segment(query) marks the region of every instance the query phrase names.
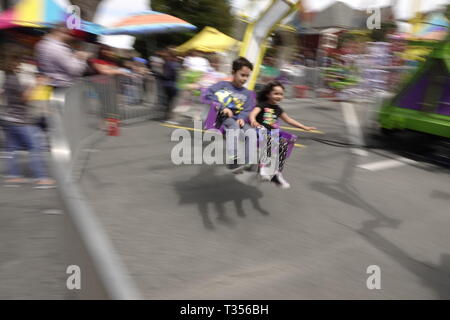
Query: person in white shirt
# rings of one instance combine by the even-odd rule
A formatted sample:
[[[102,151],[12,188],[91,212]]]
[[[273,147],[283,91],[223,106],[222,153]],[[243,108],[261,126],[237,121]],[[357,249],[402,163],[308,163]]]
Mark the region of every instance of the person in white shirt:
[[[190,55],[185,58],[183,63],[183,67],[188,70],[204,72],[205,73],[214,71],[209,62],[206,58],[202,57],[201,53],[197,50],[193,50],[190,54]]]

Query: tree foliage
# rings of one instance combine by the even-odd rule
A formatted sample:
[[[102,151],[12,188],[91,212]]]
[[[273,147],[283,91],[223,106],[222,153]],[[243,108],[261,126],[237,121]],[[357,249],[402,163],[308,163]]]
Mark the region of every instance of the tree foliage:
[[[209,26],[213,27],[226,34],[231,34],[233,23],[233,17],[230,10],[230,5],[228,0],[152,0],[151,5],[153,10],[158,11],[172,15],[184,20],[198,27],[197,32],[201,31],[204,27]],[[158,49],[170,45],[179,45],[190,38],[195,34],[191,33],[177,33],[157,35],[153,37],[156,43],[155,45]]]
[[[152,9],[158,11],[176,16],[196,26],[201,30],[206,26],[211,26],[225,33],[229,33],[231,30],[233,19],[230,10],[230,3],[226,0],[151,0]]]
[[[70,1],[73,5],[77,5],[81,10],[81,18],[88,21],[92,21],[99,5],[102,0],[72,0]]]

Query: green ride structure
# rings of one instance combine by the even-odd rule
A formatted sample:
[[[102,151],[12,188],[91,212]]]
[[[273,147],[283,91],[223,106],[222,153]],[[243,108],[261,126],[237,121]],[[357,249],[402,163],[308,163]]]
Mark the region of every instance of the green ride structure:
[[[380,124],[383,129],[392,130],[410,130],[422,132],[433,135],[446,138],[450,138],[450,32],[445,40],[437,43],[432,51],[426,59],[406,82],[401,87],[397,94],[383,104],[380,110],[378,119]]]

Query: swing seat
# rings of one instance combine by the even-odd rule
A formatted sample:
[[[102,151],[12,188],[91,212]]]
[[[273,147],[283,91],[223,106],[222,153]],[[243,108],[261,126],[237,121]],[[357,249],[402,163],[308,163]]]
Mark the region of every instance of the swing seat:
[[[204,130],[215,129],[219,130],[223,134],[226,132],[224,126],[218,123],[218,118],[219,112],[215,107],[219,105],[206,100],[204,95],[202,92],[202,102],[208,104],[210,107],[209,111],[204,121],[203,128]],[[284,139],[288,142],[288,147],[287,151],[286,158],[289,158],[293,150],[297,137],[296,135],[280,130],[279,133],[279,137]]]

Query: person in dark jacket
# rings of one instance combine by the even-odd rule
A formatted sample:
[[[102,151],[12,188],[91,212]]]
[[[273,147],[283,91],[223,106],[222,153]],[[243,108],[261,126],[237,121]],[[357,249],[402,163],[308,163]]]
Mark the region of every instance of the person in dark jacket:
[[[163,72],[161,76],[162,84],[162,88],[165,95],[165,102],[164,104],[165,112],[164,121],[171,123],[173,116],[173,110],[175,99],[178,93],[177,86],[178,75],[178,71],[179,65],[174,51],[171,47],[164,52],[163,58],[164,58]]]

